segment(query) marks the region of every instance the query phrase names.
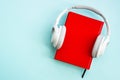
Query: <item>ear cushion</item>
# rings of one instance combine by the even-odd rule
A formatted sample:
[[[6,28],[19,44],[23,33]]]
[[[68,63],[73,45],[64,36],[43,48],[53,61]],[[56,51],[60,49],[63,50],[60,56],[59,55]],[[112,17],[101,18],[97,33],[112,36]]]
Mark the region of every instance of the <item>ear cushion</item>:
[[[66,28],[67,27],[63,26],[62,27],[59,38],[58,43],[56,47],[58,48],[56,49],[60,49],[62,47],[66,33]]]
[[[53,27],[53,29],[51,41],[52,42],[54,47],[56,47],[57,46],[60,35],[62,27],[57,28],[59,27]]]
[[[103,36],[99,35],[97,38],[93,47],[92,53],[92,57],[95,58],[101,55],[102,55],[102,50],[103,52],[102,46],[103,48],[104,40],[105,38]]]

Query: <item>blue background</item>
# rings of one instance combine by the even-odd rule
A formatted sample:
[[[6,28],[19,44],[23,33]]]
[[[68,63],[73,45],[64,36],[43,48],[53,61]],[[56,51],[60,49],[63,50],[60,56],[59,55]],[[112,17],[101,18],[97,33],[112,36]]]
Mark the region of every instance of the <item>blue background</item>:
[[[120,42],[120,19],[120,9],[119,5],[120,1],[118,0],[0,0],[0,80],[80,80],[83,69],[78,67],[73,66],[68,64],[57,61],[53,59],[55,54],[55,50],[50,42],[51,34],[51,28],[52,28],[55,21],[60,12],[66,8],[70,7],[74,5],[87,5],[95,8],[99,10],[105,15],[108,20],[109,24],[111,28],[111,40],[110,44],[102,57],[93,60],[93,62],[91,68],[86,74],[83,80],[109,80],[120,79],[119,73],[120,71],[120,52],[119,54],[120,46],[119,48]],[[96,14],[90,14],[91,17],[95,17]],[[85,12],[86,15],[89,12]]]

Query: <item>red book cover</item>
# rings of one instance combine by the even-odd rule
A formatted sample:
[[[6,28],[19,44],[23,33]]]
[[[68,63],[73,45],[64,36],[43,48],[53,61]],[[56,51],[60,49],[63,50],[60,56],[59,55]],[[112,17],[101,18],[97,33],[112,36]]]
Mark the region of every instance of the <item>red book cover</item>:
[[[55,58],[57,60],[71,64],[85,69],[90,69],[90,67],[92,60],[92,51],[95,41],[97,37],[100,33],[102,29],[104,23],[101,21],[88,17],[87,17],[83,15],[72,12],[69,12],[67,17],[66,20],[65,24],[66,28],[66,34],[63,45],[62,46],[59,50],[56,51]]]

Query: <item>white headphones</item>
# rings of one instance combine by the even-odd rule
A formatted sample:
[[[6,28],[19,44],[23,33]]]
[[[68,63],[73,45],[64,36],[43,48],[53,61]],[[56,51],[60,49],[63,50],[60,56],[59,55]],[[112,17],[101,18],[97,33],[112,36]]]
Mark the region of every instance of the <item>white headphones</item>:
[[[60,14],[57,19],[53,28],[52,29],[52,35],[51,42],[52,42],[54,47],[58,49],[60,49],[61,48],[64,41],[65,36],[66,32],[66,28],[65,25],[61,26],[58,27],[58,24],[60,20],[65,13],[67,13],[72,9],[84,9],[89,10],[97,14],[102,17],[106,25],[107,31],[106,37],[101,35],[101,34],[98,36],[95,42],[92,52],[92,57],[95,58],[101,56],[103,53],[110,40],[110,28],[105,17],[97,10],[93,8],[86,6],[73,6],[73,7],[66,9],[62,12]]]

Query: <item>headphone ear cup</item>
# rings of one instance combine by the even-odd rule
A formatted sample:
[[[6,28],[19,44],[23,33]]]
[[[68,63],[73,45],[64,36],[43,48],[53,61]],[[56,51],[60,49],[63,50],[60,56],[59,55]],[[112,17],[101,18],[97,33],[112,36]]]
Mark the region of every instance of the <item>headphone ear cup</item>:
[[[58,43],[59,38],[61,30],[61,26],[59,29],[56,25],[56,27],[53,27],[52,32],[52,36],[51,41],[54,47],[56,47]]]
[[[60,26],[62,27],[61,30],[58,42],[56,47],[58,48],[56,49],[60,49],[62,46],[65,38],[66,32],[66,27],[64,26]]]
[[[51,43],[53,43],[55,39],[54,39],[56,34],[55,31],[56,30],[54,26],[52,29],[52,32]]]
[[[99,35],[97,38],[93,47],[92,53],[92,57],[95,58],[101,56],[103,51],[102,46],[103,48],[104,40],[105,38],[103,36]]]

